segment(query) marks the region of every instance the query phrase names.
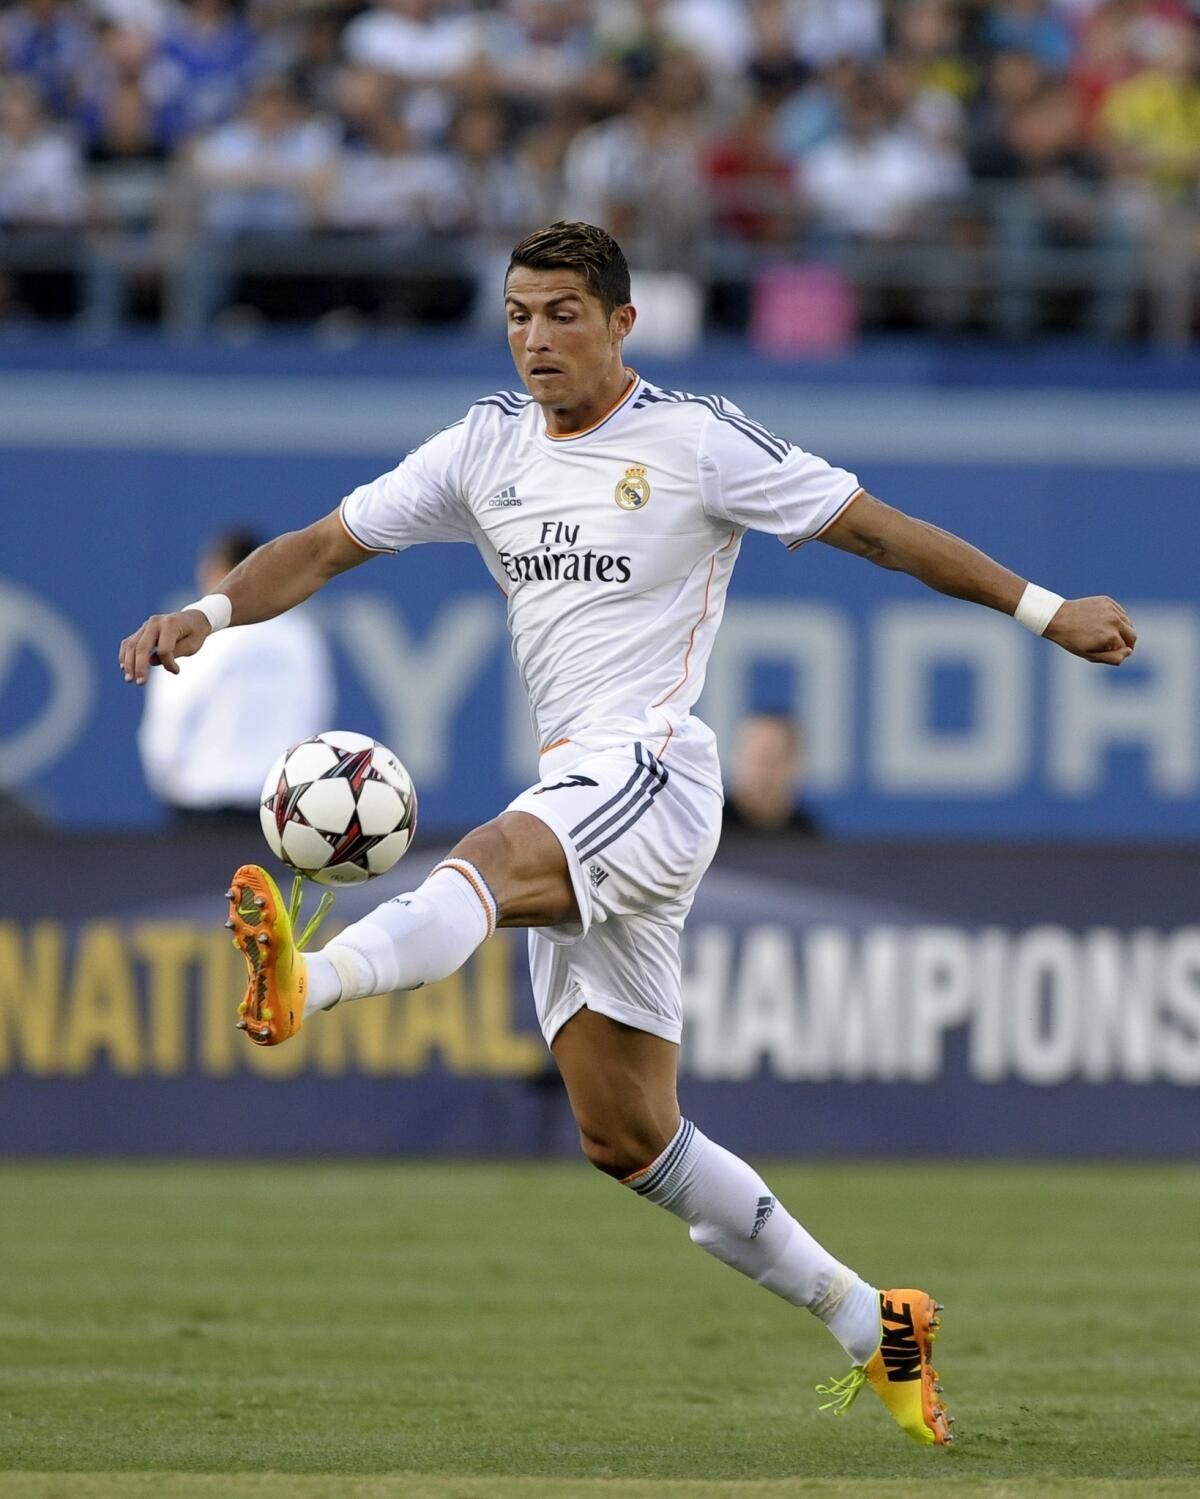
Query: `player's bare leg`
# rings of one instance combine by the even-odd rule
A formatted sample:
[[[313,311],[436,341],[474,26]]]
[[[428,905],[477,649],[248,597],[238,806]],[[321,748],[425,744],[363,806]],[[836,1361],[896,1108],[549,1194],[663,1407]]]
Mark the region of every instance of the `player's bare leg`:
[[[676,1095],[678,1048],[674,1043],[625,1025],[585,1008],[576,1013],[556,1035],[551,1049],[565,1085],[580,1135],[581,1147],[588,1160],[600,1170],[621,1180],[629,1177],[660,1156],[679,1129],[681,1121]]]

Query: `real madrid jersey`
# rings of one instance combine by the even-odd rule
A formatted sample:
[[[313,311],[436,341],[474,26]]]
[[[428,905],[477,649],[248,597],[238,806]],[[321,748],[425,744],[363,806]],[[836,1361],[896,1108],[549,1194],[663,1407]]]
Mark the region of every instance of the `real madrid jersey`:
[[[793,550],[820,534],[861,489],[855,477],[770,432],[722,397],[663,390],[635,376],[619,402],[591,428],[560,436],[547,431],[542,410],[525,393],[503,392],[480,399],[462,419],[415,448],[395,469],[346,496],[339,513],[350,536],[366,549],[395,553],[422,541],[473,542],[505,595],[514,657],[530,701],[537,740],[543,751],[570,742],[587,751],[639,739],[683,772],[720,786],[712,733],[693,716],[742,537],[747,529],[768,532]]]

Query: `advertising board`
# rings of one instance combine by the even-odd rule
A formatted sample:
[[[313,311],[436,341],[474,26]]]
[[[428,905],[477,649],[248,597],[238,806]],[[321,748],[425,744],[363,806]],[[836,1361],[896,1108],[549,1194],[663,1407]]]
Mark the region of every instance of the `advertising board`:
[[[769,852],[730,843],[704,881],[686,932],[681,1105],[714,1136],[742,1152],[791,1155],[1192,1156],[1200,1145],[1200,928],[1193,909],[1200,854],[1167,848],[1066,850],[978,846],[818,845]],[[294,1041],[273,1049],[254,1048],[233,1027],[245,969],[221,924],[229,870],[254,851],[223,839],[42,840],[5,847],[9,864],[39,869],[39,881],[13,893],[0,924],[0,1153],[125,1155],[555,1154],[575,1151],[576,1133],[534,1020],[521,933],[500,931],[456,976],[417,991],[349,1004],[312,1020]],[[368,888],[342,892],[335,915],[346,921],[418,881],[431,860],[418,854]]]

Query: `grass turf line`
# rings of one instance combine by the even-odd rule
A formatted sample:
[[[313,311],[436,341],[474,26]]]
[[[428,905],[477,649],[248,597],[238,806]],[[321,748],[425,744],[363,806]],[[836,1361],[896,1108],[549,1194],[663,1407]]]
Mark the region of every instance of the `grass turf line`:
[[[6,1479],[5,1499],[868,1499],[926,1499],[930,1489],[926,1481],[792,1479],[775,1481],[660,1480],[430,1477],[421,1475],[363,1478],[228,1474],[18,1474]],[[939,1499],[1085,1499],[1193,1499],[1196,1485],[1187,1479],[1026,1479],[937,1482],[933,1489]]]
[[[1200,1464],[1195,1415],[1200,1393],[1192,1264],[1200,1171],[1190,1167],[775,1166],[766,1173],[775,1191],[828,1246],[876,1281],[924,1284],[948,1305],[939,1359],[961,1439],[952,1451],[930,1452],[902,1438],[868,1390],[845,1419],[818,1415],[811,1386],[846,1363],[823,1329],[692,1248],[680,1224],[580,1165],[388,1165],[13,1165],[0,1168],[0,1264],[0,1474],[28,1470],[22,1488],[0,1483],[5,1499],[139,1494],[124,1475],[149,1471],[164,1495],[420,1499],[565,1499],[592,1494],[618,1499],[733,1499],[741,1493],[763,1499],[802,1491],[791,1479],[825,1479],[830,1496],[909,1493],[1054,1494],[1050,1479],[1087,1479],[1062,1493],[1106,1495],[1101,1480],[1132,1479],[1112,1494],[1185,1493]],[[364,1484],[301,1483],[298,1475],[363,1475]],[[192,1490],[175,1473],[222,1475]]]

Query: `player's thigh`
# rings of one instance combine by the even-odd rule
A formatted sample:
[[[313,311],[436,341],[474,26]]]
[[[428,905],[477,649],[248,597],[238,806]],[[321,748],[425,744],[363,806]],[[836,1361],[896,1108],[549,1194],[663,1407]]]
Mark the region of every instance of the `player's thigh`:
[[[578,906],[563,847],[554,832],[541,819],[524,812],[507,812],[467,834],[451,851],[450,857],[467,860],[481,872],[498,906],[498,925],[512,927],[547,926],[579,921]]]
[[[680,1117],[677,1099],[678,1044],[585,1007],[577,1011],[557,1032],[551,1048],[564,1082],[586,1155],[599,1168],[619,1177],[635,1173],[658,1157],[679,1128]]]

